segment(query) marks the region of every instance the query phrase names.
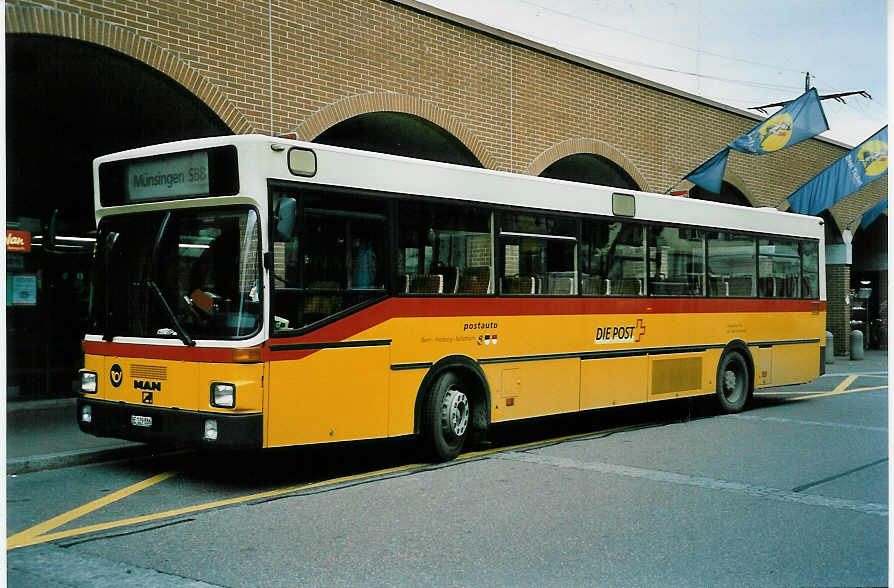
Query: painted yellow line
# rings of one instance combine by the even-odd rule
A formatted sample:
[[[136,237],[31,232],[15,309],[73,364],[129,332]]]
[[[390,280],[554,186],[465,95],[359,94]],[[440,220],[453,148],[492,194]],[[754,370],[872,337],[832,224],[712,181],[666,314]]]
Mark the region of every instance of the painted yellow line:
[[[313,483],[300,485],[239,497],[191,506],[147,515],[81,527],[55,533],[48,533],[37,536],[33,534],[21,538],[15,545],[11,545],[11,540],[24,534],[20,534],[10,539],[8,550],[47,542],[78,535],[103,531],[131,525],[155,521],[163,519],[256,500],[280,496],[301,490],[305,490],[399,472],[420,467],[424,464],[412,464],[403,466]]]
[[[53,533],[47,532],[67,522],[113,501],[111,495],[48,521],[10,538],[8,545],[8,550],[80,535],[104,531],[131,525],[140,524],[252,501],[278,497],[296,492],[407,471],[424,467],[429,464],[411,464],[312,483],[298,485],[280,489],[175,509],[157,513],[86,526]],[[641,426],[637,425],[596,431],[522,444],[466,453],[458,456],[457,461],[505,451],[513,451],[530,447],[583,438],[594,435],[616,432]],[[161,474],[168,477],[174,474]],[[145,484],[154,478],[140,484]],[[95,504],[93,508],[87,508]]]
[[[862,377],[868,377],[863,375],[850,375],[843,380],[831,391],[792,391],[754,392],[755,396],[775,396],[780,395],[785,396],[799,394],[792,400],[799,400],[805,398],[816,398],[855,392],[870,391],[884,389],[888,386],[882,386],[866,387],[854,389],[847,389],[856,379]],[[887,378],[887,376],[874,376],[881,377]]]
[[[857,375],[848,375],[834,390],[833,388],[832,394],[840,393],[846,390],[859,376]]]
[[[875,386],[873,387],[868,387],[838,391],[834,390],[830,392],[820,393],[796,397],[791,400],[798,400],[812,398],[817,398],[848,394],[870,391],[883,390],[888,388],[888,386]]]
[[[132,485],[90,502],[82,506],[59,515],[12,536],[7,539],[7,550],[35,543],[34,539],[67,523],[103,507],[168,479],[173,476],[175,472],[166,472]],[[42,538],[35,542],[43,542]]]

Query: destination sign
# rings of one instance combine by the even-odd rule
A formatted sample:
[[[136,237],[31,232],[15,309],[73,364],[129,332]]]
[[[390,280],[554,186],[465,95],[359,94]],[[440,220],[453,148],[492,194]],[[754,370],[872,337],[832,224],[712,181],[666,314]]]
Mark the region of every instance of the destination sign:
[[[196,151],[163,158],[131,163],[127,166],[126,179],[127,200],[133,202],[183,196],[205,195],[210,193],[210,177],[207,151]]]

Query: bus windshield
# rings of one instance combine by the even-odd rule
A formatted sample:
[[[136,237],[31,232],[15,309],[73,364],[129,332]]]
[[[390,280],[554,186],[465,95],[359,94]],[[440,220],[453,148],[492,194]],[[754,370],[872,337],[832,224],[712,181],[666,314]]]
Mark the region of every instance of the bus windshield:
[[[195,339],[242,339],[257,333],[262,322],[258,216],[255,210],[244,206],[212,209],[186,209],[105,217],[100,223],[91,301],[91,331],[101,333],[106,341],[118,336],[180,339],[191,346]]]

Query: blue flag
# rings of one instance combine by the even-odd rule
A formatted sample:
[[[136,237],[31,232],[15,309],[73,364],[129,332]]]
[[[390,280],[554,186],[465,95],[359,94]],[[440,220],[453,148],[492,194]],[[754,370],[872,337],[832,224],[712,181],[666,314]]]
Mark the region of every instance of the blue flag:
[[[861,219],[860,227],[865,229],[874,222],[879,215],[888,208],[888,199],[886,198],[865,212],[864,212]]]
[[[816,89],[812,88],[797,99],[789,103],[775,114],[732,142],[729,147],[740,152],[762,155],[795,145],[829,129]]]
[[[729,152],[728,146],[713,156],[694,170],[684,178],[701,187],[714,193],[720,193],[722,186],[722,182]]]
[[[821,172],[788,197],[792,212],[812,215],[816,215],[832,206],[839,200],[886,174],[888,165],[887,125],[882,129]]]
[[[789,103],[778,112],[735,140],[684,178],[703,188],[718,194],[722,187],[722,180],[730,148],[745,153],[761,155],[773,152],[796,144],[829,129],[816,89],[810,89],[797,99]]]

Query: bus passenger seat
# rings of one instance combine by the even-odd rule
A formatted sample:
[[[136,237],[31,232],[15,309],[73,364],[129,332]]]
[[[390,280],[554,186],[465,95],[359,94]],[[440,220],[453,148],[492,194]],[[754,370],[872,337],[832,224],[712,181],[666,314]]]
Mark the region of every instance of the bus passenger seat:
[[[463,272],[458,281],[457,289],[457,293],[472,294],[485,294],[489,292],[490,274],[490,267],[486,266],[480,266],[476,267],[469,267]]]
[[[708,295],[715,297],[728,297],[730,294],[729,283],[723,276],[708,276],[708,284],[709,288]]]
[[[440,274],[418,274],[411,279],[409,290],[410,293],[429,293],[444,294],[444,276]]]
[[[753,280],[751,276],[745,277],[739,276],[741,277],[731,277],[729,280],[729,295],[735,297],[749,297],[754,296],[753,285]]]
[[[584,295],[604,295],[608,294],[608,289],[609,281],[605,279],[597,277],[586,277],[581,282],[581,293]]]
[[[572,294],[573,279],[570,277],[559,277],[555,278],[549,278],[548,280],[546,293],[551,294]]]
[[[642,288],[642,281],[638,278],[622,278],[614,282],[614,286],[612,288],[612,294],[620,296],[639,296],[643,295]]]
[[[534,277],[530,276],[510,276],[503,278],[503,293],[508,294],[535,294],[536,282]]]

